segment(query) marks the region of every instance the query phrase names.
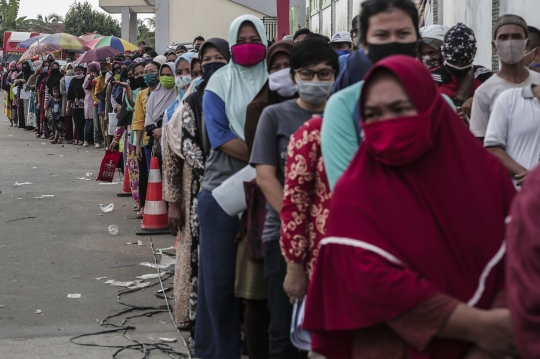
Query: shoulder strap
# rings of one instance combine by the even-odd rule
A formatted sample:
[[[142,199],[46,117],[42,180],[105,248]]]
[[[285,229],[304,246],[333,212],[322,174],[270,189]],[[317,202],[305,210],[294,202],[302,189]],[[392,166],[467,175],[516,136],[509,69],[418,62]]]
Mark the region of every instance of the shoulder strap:
[[[456,106],[461,106],[470,96],[472,92],[474,81],[474,68],[470,68],[472,69],[466,73],[461,79],[455,96],[453,100]]]

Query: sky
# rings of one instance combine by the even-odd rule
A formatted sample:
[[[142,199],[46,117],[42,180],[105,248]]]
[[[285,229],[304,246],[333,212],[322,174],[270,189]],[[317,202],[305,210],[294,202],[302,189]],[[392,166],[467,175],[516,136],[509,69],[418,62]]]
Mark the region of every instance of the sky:
[[[20,0],[19,17],[26,16],[29,18],[37,18],[38,13],[46,16],[54,12],[64,17],[69,7],[75,0],[54,0],[50,1],[44,0]],[[99,0],[87,0],[97,11],[105,12],[99,8]],[[141,19],[151,16],[150,14],[138,14],[138,18]],[[112,17],[120,21],[120,14],[112,14]]]

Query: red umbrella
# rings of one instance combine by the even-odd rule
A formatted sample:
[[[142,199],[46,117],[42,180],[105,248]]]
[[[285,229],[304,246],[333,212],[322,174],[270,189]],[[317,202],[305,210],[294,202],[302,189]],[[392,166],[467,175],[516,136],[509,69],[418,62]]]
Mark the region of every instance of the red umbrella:
[[[122,53],[121,50],[110,47],[102,47],[94,49],[88,51],[79,57],[74,63],[75,64],[85,63],[94,61],[98,61],[105,58],[115,56]]]

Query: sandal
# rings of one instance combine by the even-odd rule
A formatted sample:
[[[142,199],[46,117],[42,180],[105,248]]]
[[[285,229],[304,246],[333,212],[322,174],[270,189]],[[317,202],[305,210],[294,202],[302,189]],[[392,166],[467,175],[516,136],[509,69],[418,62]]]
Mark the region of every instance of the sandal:
[[[56,140],[53,140],[49,142],[52,144],[56,144],[60,141]]]
[[[144,211],[144,207],[142,207],[140,211],[136,214],[136,218],[139,219],[143,219]]]

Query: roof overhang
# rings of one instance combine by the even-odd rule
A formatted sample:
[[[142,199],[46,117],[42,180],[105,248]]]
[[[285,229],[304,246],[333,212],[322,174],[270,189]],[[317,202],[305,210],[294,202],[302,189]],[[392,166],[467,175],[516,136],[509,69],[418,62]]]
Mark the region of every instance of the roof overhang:
[[[118,13],[122,13],[122,8],[128,7],[130,13],[155,13],[155,0],[123,0],[120,2],[118,0],[99,0],[99,4],[100,8],[107,12],[113,14]],[[120,3],[123,5],[118,5]]]

